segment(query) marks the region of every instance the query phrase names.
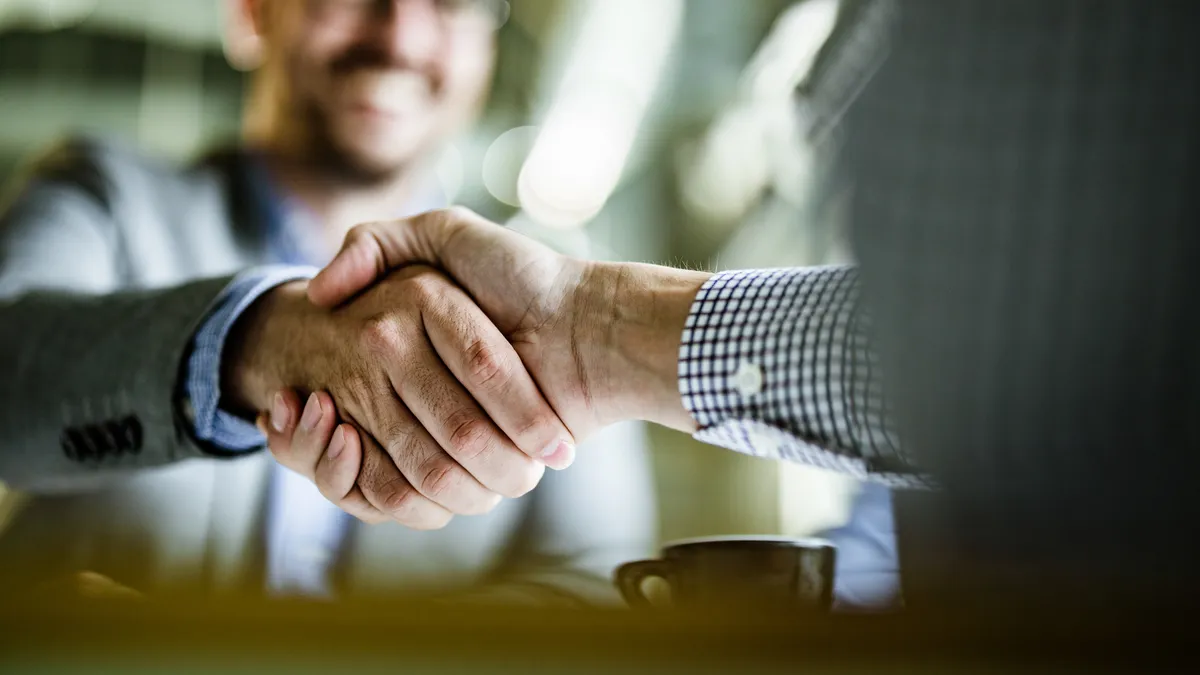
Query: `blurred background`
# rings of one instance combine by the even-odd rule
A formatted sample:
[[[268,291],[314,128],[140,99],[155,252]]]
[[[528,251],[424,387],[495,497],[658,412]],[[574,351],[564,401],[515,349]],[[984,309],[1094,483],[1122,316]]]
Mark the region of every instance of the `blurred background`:
[[[838,12],[837,0],[515,0],[500,36],[500,58],[490,105],[476,129],[450,146],[438,169],[443,188],[457,202],[579,255],[712,269],[848,262],[836,198],[815,200],[821,163],[800,132],[801,85]],[[183,161],[238,137],[244,75],[230,64],[223,38],[227,21],[222,0],[0,0],[0,181],[11,186],[21,162],[69,132],[85,131],[117,138],[156,155]],[[843,522],[855,485],[851,480],[815,469],[765,462],[701,445],[682,434],[652,429],[663,539],[734,533],[809,534]],[[20,500],[0,487],[0,529]]]

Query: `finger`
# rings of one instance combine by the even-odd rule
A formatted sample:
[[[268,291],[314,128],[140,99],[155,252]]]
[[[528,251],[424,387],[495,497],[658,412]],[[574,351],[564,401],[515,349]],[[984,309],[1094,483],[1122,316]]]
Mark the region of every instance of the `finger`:
[[[446,452],[407,408],[406,404],[390,391],[390,401],[381,396],[369,399],[367,419],[379,420],[379,428],[387,430],[383,438],[375,438],[391,458],[396,468],[419,493],[452,513],[463,515],[476,515],[490,512],[500,501],[502,497],[486,487]],[[429,349],[428,358],[435,358]]]
[[[417,262],[409,248],[403,245],[404,238],[397,235],[399,231],[409,227],[406,220],[392,222],[370,223],[357,226],[350,230],[339,253],[310,283],[308,290],[310,300],[319,306],[332,307],[344,302],[369,286],[392,269],[408,262]]]
[[[276,392],[272,398],[271,410],[260,416],[259,429],[267,436],[268,446],[272,454],[280,464],[290,467],[293,463],[292,450],[292,437],[300,415],[301,405],[299,396],[294,390],[285,389]]]
[[[411,411],[419,438],[424,439],[444,453],[447,461],[452,462],[484,487],[502,495],[515,498],[526,494],[538,484],[544,472],[544,465],[521,452],[492,422],[430,348],[415,354],[405,364],[388,363],[389,374],[400,398]],[[444,495],[450,492],[450,485],[438,487],[437,483],[455,481],[456,472],[443,466],[431,465],[423,471],[425,482]]]
[[[378,524],[392,519],[371,505],[354,482],[361,465],[361,451],[357,432],[347,425],[342,425],[348,432],[342,436],[335,435],[331,443],[338,442],[346,443],[347,447],[335,461],[325,456],[318,464],[313,480],[322,495],[341,510],[367,524]],[[271,447],[274,454],[275,448],[291,441],[282,435],[271,436]],[[258,423],[266,435],[266,416],[260,416]],[[349,487],[345,487],[345,477],[349,473]]]
[[[345,499],[336,504],[344,511],[364,523],[370,525],[378,525],[395,519],[385,514],[370,503],[359,487],[355,486]],[[444,524],[422,529],[440,529]]]
[[[330,307],[338,305],[369,286],[388,272],[404,265],[419,262],[439,265],[442,249],[459,228],[482,219],[466,209],[454,208],[430,212],[407,219],[362,224],[351,229],[337,255],[308,285],[309,299],[319,306]]]
[[[351,426],[343,424],[338,426],[329,436],[321,456],[315,467],[313,479],[323,496],[335,503],[345,498],[354,488],[362,464],[361,449],[357,435]]]
[[[268,445],[281,464],[313,481],[316,467],[329,444],[337,419],[336,407],[331,397],[326,392],[313,392],[308,398],[302,411],[298,414],[293,410],[288,412],[289,419],[296,421],[288,430],[281,432],[272,427],[268,429]],[[282,399],[288,402],[288,396],[283,394]],[[295,397],[295,392],[287,391],[290,396]]]
[[[298,412],[298,398],[292,390],[277,393],[272,415],[259,415],[258,427],[267,437],[268,447],[280,464],[314,481],[322,495],[347,513],[367,523],[385,522],[388,518],[368,502],[354,484],[361,465],[361,451],[357,434],[351,426],[343,425],[350,433],[335,438],[337,411],[331,397],[325,391],[311,394],[302,412]],[[283,432],[276,429],[270,418],[282,421]]]
[[[431,342],[448,369],[499,428],[521,451],[555,469],[566,469],[574,459],[574,438],[544,397],[511,344],[463,290],[448,282],[440,293],[441,301],[429,303],[424,325]]]
[[[433,530],[443,528],[452,518],[451,512],[430,500],[417,491],[400,472],[390,456],[360,428],[355,427],[362,446],[362,467],[358,479],[358,485],[368,503],[390,518],[408,527],[418,530]]]
[[[277,392],[273,398],[270,420],[271,428],[280,433],[289,433],[294,427],[298,420],[298,413],[300,409],[300,399],[298,393],[291,389],[284,389]]]
[[[356,484],[357,479],[362,467],[362,449],[357,431],[349,424],[338,425],[332,434],[327,447],[316,467],[314,480],[322,495],[346,512],[364,522],[374,524],[388,521],[388,517],[368,501]]]

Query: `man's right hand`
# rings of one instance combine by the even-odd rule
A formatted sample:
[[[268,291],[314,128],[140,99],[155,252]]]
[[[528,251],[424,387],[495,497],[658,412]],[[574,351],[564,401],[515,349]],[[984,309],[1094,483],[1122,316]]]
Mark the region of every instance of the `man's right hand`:
[[[371,523],[391,518],[416,529],[442,528],[453,515],[488,512],[503,496],[518,497],[537,485],[545,468],[541,458],[570,457],[574,439],[550,407],[507,340],[465,292],[431,267],[413,266],[391,274],[346,305],[332,312],[314,307],[306,298],[306,283],[285,284],[262,297],[236,324],[223,363],[223,395],[229,406],[246,412],[275,409],[277,426],[332,425],[332,410],[358,433],[350,454],[361,453],[361,467],[354,487],[325,496],[351,514]],[[312,480],[327,457],[294,452],[279,460]],[[293,404],[275,393],[290,388],[329,394],[311,397],[300,420],[288,420]],[[317,481],[323,492],[346,481]]]
[[[309,285],[309,295],[318,306],[337,307],[392,270],[421,262],[439,267],[466,291],[509,340],[548,401],[578,441],[612,423],[632,419],[647,420],[682,430],[694,431],[696,423],[684,407],[679,390],[678,375],[681,338],[694,298],[711,275],[648,265],[587,262],[561,255],[544,245],[459,207],[402,220],[362,224],[351,230],[340,253]]]

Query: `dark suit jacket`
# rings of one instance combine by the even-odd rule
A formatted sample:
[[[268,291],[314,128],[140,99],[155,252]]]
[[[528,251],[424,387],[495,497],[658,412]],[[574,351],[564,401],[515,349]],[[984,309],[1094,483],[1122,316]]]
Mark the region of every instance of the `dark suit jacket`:
[[[900,553],[907,584],[945,583],[987,566],[995,583],[1029,574],[1048,580],[1047,587],[1118,578],[1133,584],[1132,593],[1166,596],[1194,586],[1200,548],[1191,541],[1200,513],[1195,484],[1200,471],[1200,301],[1200,4],[1191,0],[885,0],[854,3],[854,28],[840,30],[803,93],[806,120],[836,158],[852,192],[849,208],[866,304],[873,316],[876,343],[902,443],[918,464],[945,484],[939,506],[911,504],[912,496],[898,495],[900,534],[913,534],[932,555]]]

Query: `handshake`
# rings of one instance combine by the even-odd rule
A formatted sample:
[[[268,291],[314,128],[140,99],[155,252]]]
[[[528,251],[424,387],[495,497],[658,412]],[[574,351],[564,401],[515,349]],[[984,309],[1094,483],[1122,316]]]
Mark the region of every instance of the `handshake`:
[[[505,497],[521,496],[537,486],[546,467],[562,470],[573,462],[576,444],[608,423],[641,418],[688,431],[695,427],[677,392],[677,353],[690,304],[708,275],[645,265],[596,263],[571,258],[457,207],[400,221],[363,224],[351,230],[341,251],[312,281],[282,285],[261,297],[232,329],[222,364],[222,396],[228,406],[257,416],[277,461],[314,481],[325,497],[364,522],[394,520],[418,530],[444,527],[454,515],[487,513]]]

